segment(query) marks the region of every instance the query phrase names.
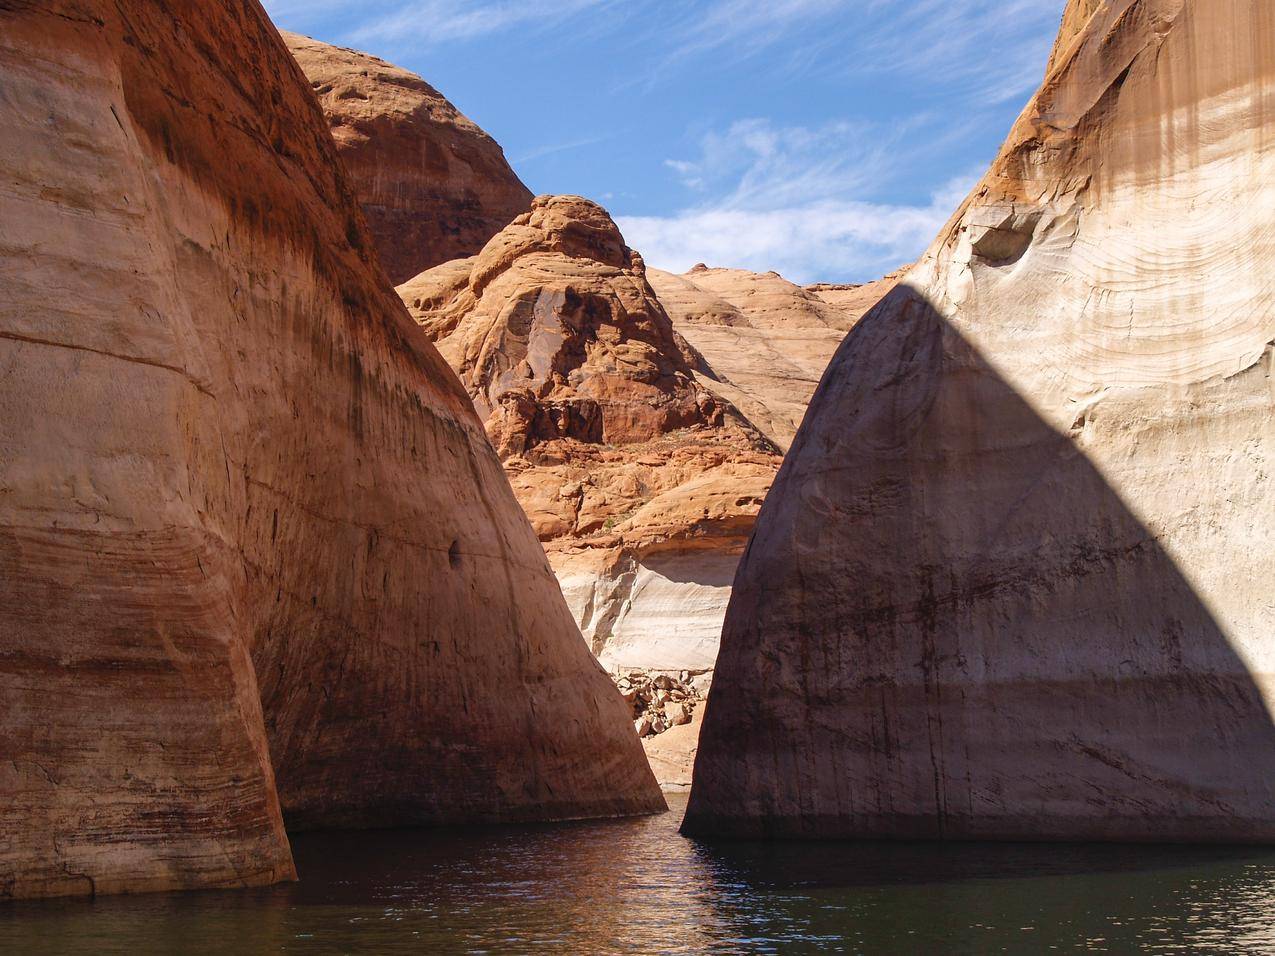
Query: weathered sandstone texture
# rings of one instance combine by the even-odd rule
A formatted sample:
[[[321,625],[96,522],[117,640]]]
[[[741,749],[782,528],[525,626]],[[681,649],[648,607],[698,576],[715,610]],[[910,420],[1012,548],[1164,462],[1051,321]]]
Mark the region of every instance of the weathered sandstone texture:
[[[188,16],[157,0],[0,0],[0,285],[0,898],[261,884],[293,876],[284,822],[306,827],[548,819],[647,811],[663,807],[623,701],[581,638],[466,394],[381,276],[369,236],[310,88],[255,0],[208,4]]]
[[[579,197],[539,197],[530,211],[496,236],[476,258],[440,265],[398,288],[411,311],[464,381],[551,561],[585,636],[608,668],[701,671],[712,668],[733,571],[779,461],[778,450],[731,405],[696,381],[707,366],[677,333],[646,278],[646,269],[602,208]]]
[[[530,206],[532,195],[510,167],[499,144],[420,77],[375,57],[285,32],[283,38],[315,90],[363,210],[381,261],[395,284],[443,262],[477,253],[489,239]]]
[[[681,276],[650,269],[650,281],[677,330],[706,362],[698,377],[703,385],[738,407],[777,447],[787,450],[820,379],[848,330],[893,287],[901,272],[862,286],[797,286],[775,273],[759,274],[737,269],[708,268],[702,265]]]
[[[1017,122],[993,167],[910,275],[849,334],[821,386],[764,508],[736,581],[705,721],[685,830],[693,834],[953,838],[1275,841],[1275,737],[1270,712],[1275,664],[1275,488],[1275,231],[1275,6],[1256,0],[1072,0],[1044,85]]]

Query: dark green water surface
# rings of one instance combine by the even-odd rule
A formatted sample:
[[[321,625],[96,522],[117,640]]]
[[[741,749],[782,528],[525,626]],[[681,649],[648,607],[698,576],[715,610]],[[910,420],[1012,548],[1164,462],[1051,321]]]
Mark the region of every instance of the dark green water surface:
[[[686,800],[673,796],[669,814],[637,820],[453,832],[397,831],[303,835],[293,839],[301,882],[267,889],[0,905],[0,954],[500,953],[1039,953],[1044,952],[1275,953],[1275,850],[1261,849],[1022,845],[709,844],[683,839],[676,831]]]

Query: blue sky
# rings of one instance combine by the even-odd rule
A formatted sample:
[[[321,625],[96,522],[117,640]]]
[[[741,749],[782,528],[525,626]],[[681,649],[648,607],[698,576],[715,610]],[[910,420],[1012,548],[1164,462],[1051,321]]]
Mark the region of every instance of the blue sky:
[[[1063,0],[264,0],[279,27],[368,51],[419,73],[498,140],[523,180],[537,193],[578,193],[605,204],[650,264],[681,272],[695,263],[778,271],[799,282],[869,280],[920,254],[990,160],[1039,80],[1062,13]]]

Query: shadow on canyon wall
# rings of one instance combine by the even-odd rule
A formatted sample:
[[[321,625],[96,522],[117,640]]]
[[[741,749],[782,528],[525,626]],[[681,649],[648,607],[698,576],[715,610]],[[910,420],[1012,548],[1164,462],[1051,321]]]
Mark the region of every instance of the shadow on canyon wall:
[[[708,548],[698,548],[684,551],[667,549],[647,552],[637,558],[642,566],[673,583],[695,585],[708,588],[731,588],[740,555]]]
[[[1255,680],[1174,560],[1086,456],[1073,436],[1056,431],[916,290],[901,285],[849,333],[827,373],[766,504],[735,581],[683,831],[696,836],[750,836],[1221,841],[1275,841],[1275,729]]]

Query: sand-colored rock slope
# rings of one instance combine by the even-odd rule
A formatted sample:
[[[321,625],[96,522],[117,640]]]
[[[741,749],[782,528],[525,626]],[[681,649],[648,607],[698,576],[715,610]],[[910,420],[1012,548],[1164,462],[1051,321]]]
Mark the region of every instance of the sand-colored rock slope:
[[[685,828],[695,834],[891,837],[1270,841],[1275,839],[1275,736],[1270,713],[1275,662],[1275,495],[1271,486],[1275,420],[1275,8],[1261,0],[1072,0],[1046,79],[989,172],[914,271],[848,335],[818,393],[761,515],[731,600]]]
[[[627,247],[606,211],[585,199],[569,197],[538,197],[531,211],[494,238],[479,256],[433,269],[398,288],[412,313],[464,381],[556,571],[586,637],[607,667],[703,671],[712,668],[730,581],[757,512],[779,464],[778,450],[729,403],[696,382],[704,363],[677,333],[649,284],[641,257]]]
[[[285,828],[546,819],[645,811],[663,806],[619,694],[588,652],[464,390],[384,281],[367,231],[310,87],[255,0],[205,5],[188,17],[158,0],[0,1],[0,235],[0,897],[263,884],[293,875]]]
[[[532,195],[510,167],[499,144],[419,76],[372,56],[285,32],[284,39],[314,88],[363,209],[381,261],[394,283],[400,283],[426,269],[453,259],[476,254],[493,235],[530,207]]]
[[[818,383],[846,332],[897,283],[901,272],[864,285],[822,285],[803,288],[773,272],[762,274],[741,270],[700,266],[681,276],[650,269],[649,279],[675,328],[700,355],[708,367],[700,370],[700,383],[738,407],[777,446],[787,451]]]

